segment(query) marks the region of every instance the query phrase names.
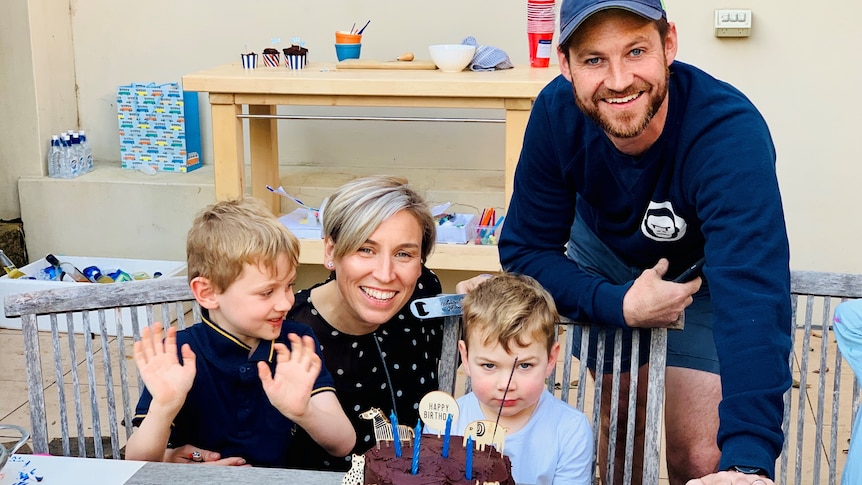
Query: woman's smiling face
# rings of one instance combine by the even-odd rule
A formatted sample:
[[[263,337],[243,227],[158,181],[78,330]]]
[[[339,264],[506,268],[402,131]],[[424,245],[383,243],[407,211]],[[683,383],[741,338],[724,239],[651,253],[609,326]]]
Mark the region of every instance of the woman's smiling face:
[[[422,270],[421,248],[423,235],[420,224],[412,214],[402,210],[380,224],[367,240],[354,252],[339,259],[334,259],[337,286],[343,306],[340,310],[351,317],[352,322],[340,322],[350,333],[363,334],[373,332],[378,326],[387,322],[409,301]]]

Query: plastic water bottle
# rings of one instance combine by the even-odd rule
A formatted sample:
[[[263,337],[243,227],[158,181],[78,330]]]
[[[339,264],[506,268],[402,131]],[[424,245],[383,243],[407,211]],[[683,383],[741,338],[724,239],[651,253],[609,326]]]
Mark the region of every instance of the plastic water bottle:
[[[73,174],[73,177],[77,177],[86,173],[86,161],[83,148],[80,143],[81,143],[80,137],[77,132],[73,132],[71,136],[72,145],[73,149],[72,152],[77,161],[77,172]]]
[[[63,273],[59,268],[52,265],[41,269],[36,275],[36,279],[40,280],[53,281],[59,281]]]
[[[51,147],[48,154],[48,173],[49,177],[55,177],[53,178],[61,177],[61,173],[63,162],[62,158],[63,156],[60,139],[58,135],[52,135],[51,143]]]
[[[72,144],[71,136],[65,133],[62,138],[61,148],[63,149],[63,165],[60,177],[63,178],[72,178],[78,176],[78,160]]]
[[[94,165],[92,153],[92,149],[86,137],[85,130],[80,130],[79,135],[80,141],[80,145],[82,149],[84,160],[84,169],[82,173],[88,173],[94,171]]]

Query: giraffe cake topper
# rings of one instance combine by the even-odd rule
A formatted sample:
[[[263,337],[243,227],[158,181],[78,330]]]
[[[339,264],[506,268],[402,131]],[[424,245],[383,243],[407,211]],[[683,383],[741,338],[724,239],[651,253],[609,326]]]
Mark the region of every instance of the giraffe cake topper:
[[[420,420],[415,429],[399,423],[393,411],[390,420],[379,408],[372,408],[359,414],[361,418],[373,421],[376,445],[362,455],[352,455],[352,467],[342,479],[342,485],[381,485],[385,484],[412,485],[515,485],[511,472],[511,460],[502,454],[506,429],[492,420],[478,420],[467,424],[462,436],[454,436],[452,425],[457,422],[460,413],[458,403],[450,394],[440,391],[432,391],[421,399],[418,409]],[[431,430],[435,430],[436,434],[421,434],[422,424]],[[488,444],[492,445],[486,452],[474,453],[486,449]],[[471,442],[469,449],[466,444],[469,437]],[[402,446],[406,449],[401,453],[397,453]],[[445,428],[445,435],[441,438],[441,431]]]

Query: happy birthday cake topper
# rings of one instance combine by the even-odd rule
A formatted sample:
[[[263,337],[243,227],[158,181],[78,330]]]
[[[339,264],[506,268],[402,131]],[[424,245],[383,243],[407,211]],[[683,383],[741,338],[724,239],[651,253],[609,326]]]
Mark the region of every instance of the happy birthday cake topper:
[[[455,399],[449,394],[442,391],[431,391],[424,396],[420,401],[419,406],[419,416],[423,423],[430,428],[438,430],[438,437],[441,431],[446,427],[447,417],[451,413],[453,422],[457,422],[459,415],[459,408]]]

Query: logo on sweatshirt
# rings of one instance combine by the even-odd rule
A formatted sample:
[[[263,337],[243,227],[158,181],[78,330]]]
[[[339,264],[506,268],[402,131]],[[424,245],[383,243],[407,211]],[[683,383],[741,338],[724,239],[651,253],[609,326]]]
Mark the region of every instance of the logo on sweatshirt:
[[[670,201],[660,202],[655,202],[651,201],[647,209],[641,224],[641,231],[647,238],[661,242],[677,241],[683,238],[686,232],[687,224],[685,220],[676,214]]]

